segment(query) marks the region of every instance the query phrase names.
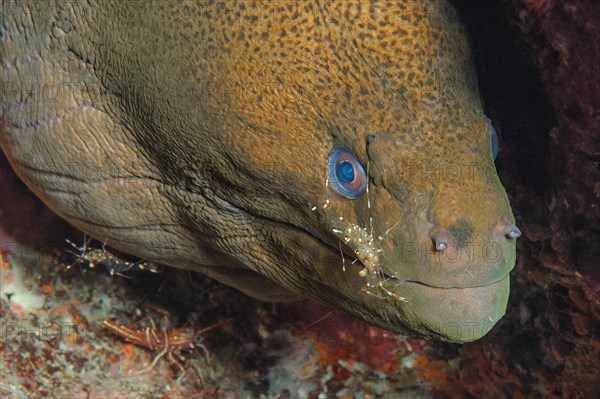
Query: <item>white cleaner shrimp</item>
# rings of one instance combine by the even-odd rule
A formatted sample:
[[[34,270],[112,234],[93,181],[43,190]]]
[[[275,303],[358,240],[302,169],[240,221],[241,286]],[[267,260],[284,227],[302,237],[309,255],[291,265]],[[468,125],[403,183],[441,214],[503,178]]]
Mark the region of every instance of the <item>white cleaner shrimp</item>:
[[[154,273],[160,273],[160,267],[153,263],[140,260],[136,262],[125,261],[112,254],[106,249],[104,244],[101,249],[92,249],[89,245],[91,240],[85,235],[83,244],[79,247],[68,239],[64,240],[71,245],[77,252],[67,251],[77,257],[73,263],[66,267],[67,270],[71,269],[74,265],[87,264],[88,267],[93,269],[98,265],[103,265],[111,276],[117,275],[123,277],[130,278],[129,276],[122,274],[131,270],[137,269]]]

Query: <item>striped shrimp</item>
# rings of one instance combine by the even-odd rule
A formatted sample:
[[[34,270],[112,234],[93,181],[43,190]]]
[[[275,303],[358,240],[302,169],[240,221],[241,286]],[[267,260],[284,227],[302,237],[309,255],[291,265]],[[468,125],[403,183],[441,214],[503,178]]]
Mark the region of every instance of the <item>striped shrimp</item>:
[[[204,328],[199,329],[191,328],[180,328],[168,330],[166,326],[166,316],[161,329],[157,328],[153,320],[148,318],[150,326],[144,328],[134,329],[122,324],[117,323],[111,320],[105,320],[101,321],[102,326],[126,341],[153,351],[160,351],[148,366],[135,373],[137,375],[145,373],[153,369],[158,361],[165,356],[171,361],[180,369],[182,373],[177,379],[177,383],[181,381],[184,376],[186,371],[181,362],[173,356],[178,355],[179,359],[183,360],[179,353],[186,350],[192,350],[196,348],[201,348],[205,353],[207,358],[209,358],[209,353],[205,346],[201,343],[202,334],[228,323],[232,322],[235,318],[229,318]],[[203,381],[202,374],[199,375]]]

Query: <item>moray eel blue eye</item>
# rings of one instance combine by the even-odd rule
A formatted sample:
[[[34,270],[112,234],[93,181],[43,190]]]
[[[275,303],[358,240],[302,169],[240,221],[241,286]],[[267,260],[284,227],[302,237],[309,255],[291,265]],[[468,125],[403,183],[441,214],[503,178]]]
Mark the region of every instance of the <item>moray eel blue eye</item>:
[[[343,161],[343,162],[337,165],[337,175],[341,182],[346,183],[344,184],[352,183],[354,180],[355,175],[354,170],[354,169],[351,163],[347,161]]]
[[[328,175],[333,187],[342,195],[351,199],[355,199],[361,196],[366,192],[367,184],[367,177],[364,168],[352,153],[341,147],[334,147],[329,156],[328,167]]]
[[[494,127],[490,124],[491,129],[492,141],[492,153],[495,161],[499,150],[499,142],[497,134]]]
[[[490,128],[490,132],[492,143],[492,152],[493,158],[495,161],[499,150],[499,140],[495,129],[492,124],[490,119],[484,116],[484,117],[488,123]]]

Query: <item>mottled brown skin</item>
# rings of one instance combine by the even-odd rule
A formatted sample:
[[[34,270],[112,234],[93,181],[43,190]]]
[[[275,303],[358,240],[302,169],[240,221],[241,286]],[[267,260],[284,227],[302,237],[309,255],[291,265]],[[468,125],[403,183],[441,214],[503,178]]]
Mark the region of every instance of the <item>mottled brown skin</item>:
[[[508,201],[494,169],[488,125],[485,121],[465,35],[454,11],[445,2],[341,2],[334,4],[280,2],[219,6],[199,1],[156,1],[148,3],[108,1],[86,5],[75,3],[14,5],[5,16],[1,41],[2,81],[9,83],[0,99],[1,145],[18,174],[52,209],[79,228],[117,248],[155,262],[197,270],[259,298],[274,300],[312,298],[393,331],[460,342],[478,339],[504,314],[509,288],[508,274],[514,264],[514,241],[505,237],[504,228],[514,221]],[[380,267],[386,281],[365,293],[360,261],[351,264],[353,248],[343,247],[333,230],[339,220],[372,229],[382,251]],[[327,159],[335,145],[350,149],[369,171],[369,195],[353,200],[340,196],[327,181]],[[441,227],[450,233],[451,245],[441,253],[433,250],[431,232]],[[386,298],[388,291],[408,301]],[[346,253],[344,271],[340,248]]]

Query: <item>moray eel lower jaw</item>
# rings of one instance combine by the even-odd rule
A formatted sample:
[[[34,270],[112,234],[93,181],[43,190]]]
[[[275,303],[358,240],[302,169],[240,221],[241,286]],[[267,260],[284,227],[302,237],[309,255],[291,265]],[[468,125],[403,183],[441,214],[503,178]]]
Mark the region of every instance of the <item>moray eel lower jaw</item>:
[[[508,304],[510,281],[508,274],[498,281],[483,286],[462,288],[458,287],[447,288],[430,286],[416,281],[403,281],[388,277],[381,285],[374,284],[361,290],[365,299],[380,301],[380,309],[387,314],[397,314],[399,322],[394,322],[390,319],[383,325],[380,318],[366,319],[372,323],[401,334],[417,336],[457,343],[463,343],[475,341],[487,334],[504,315]]]
[[[431,287],[420,283],[406,282],[402,284],[402,293],[411,299],[408,303],[404,304],[406,312],[418,314],[420,322],[416,327],[425,335],[433,334],[443,340],[460,343],[473,341],[479,339],[489,332],[505,313],[509,295],[509,276],[507,275],[499,281],[480,287],[458,288],[447,288]]]

